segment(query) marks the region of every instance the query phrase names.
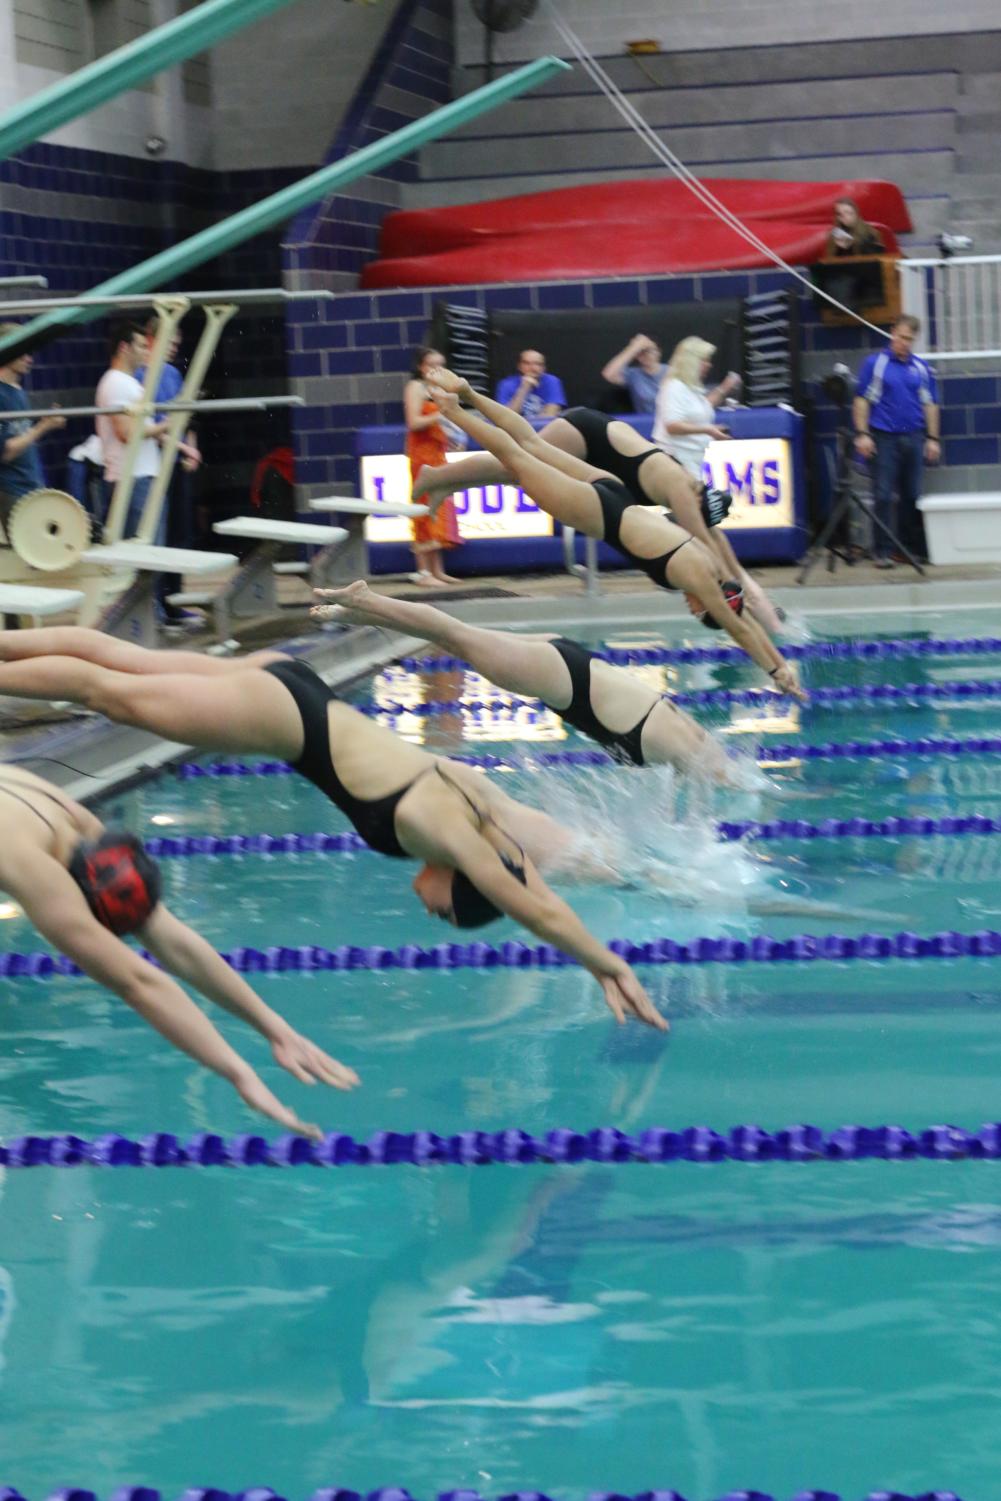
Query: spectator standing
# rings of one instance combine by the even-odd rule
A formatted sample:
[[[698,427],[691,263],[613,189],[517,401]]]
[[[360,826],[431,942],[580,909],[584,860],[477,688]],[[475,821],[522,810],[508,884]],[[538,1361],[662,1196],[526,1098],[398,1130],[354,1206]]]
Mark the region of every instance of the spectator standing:
[[[874,501],[877,516],[898,535],[905,548],[919,561],[928,561],[922,518],[916,503],[920,497],[924,462],[937,463],[940,457],[940,413],[935,378],[926,362],[912,352],[921,321],[910,315],[902,315],[891,328],[888,347],[867,357],[860,368],[853,408],[856,452],[872,463]],[[887,540],[877,528],[875,566],[885,569],[894,566]],[[894,525],[894,492],[900,501]]]
[[[411,376],[404,389],[404,410],[407,429],[406,450],[410,465],[411,483],[424,465],[443,465],[448,447],[457,445],[449,437],[449,424],[433,401],[427,381],[431,371],[445,366],[444,356],[432,347],[417,350]],[[462,544],[453,500],[449,497],[433,515],[414,518],[412,525],[415,566],[413,581],[424,587],[443,587],[459,581],[444,572],[443,552]],[[426,504],[425,495],[411,495],[414,503]]]
[[[133,471],[133,485],[123,535],[127,538],[135,535],[152,481],[160,471],[160,439],[168,424],[123,413],[96,417],[94,426],[102,444],[104,460],[105,514],[122,473],[125,452],[137,420],[144,423],[144,434],[138,450]],[[148,350],[146,335],[137,322],[122,322],[113,326],[109,342],[110,364],[97,386],[94,403],[99,407],[136,406],[143,401],[143,388],[135,372],[145,366]],[[161,544],[165,535],[165,517],[163,513],[155,541]]]
[[[164,499],[166,518],[165,536],[168,547],[191,548],[195,542],[190,478],[200,467],[202,458],[194,428],[189,427],[174,466]],[[184,377],[176,362],[181,342],[180,328],[175,328],[168,344],[165,360],[154,397],[158,404],[177,400],[183,387]],[[179,574],[159,575],[157,592],[166,622],[180,624],[187,618],[185,611],[169,604],[169,596],[181,590],[183,581]],[[153,316],[146,325],[147,345],[151,347],[159,329],[159,320]],[[146,364],[136,370],[136,377],[145,388]]]
[[[561,379],[547,372],[545,357],[538,351],[528,349],[521,352],[518,362],[518,373],[504,378],[497,385],[494,399],[532,421],[555,417],[568,403]]]
[[[711,441],[725,439],[729,434],[717,421],[717,408],[724,399],[740,387],[740,377],[732,372],[709,392],[704,385],[716,348],[699,336],[690,336],[680,342],[673,352],[657,397],[653,439],[675,458],[698,480],[702,481],[705,450]]]
[[[611,384],[627,388],[633,411],[637,413],[651,414],[655,412],[659,389],[667,368],[663,362],[661,347],[646,335],[636,334],[628,345],[603,366],[602,377]]]
[[[45,485],[45,479],[37,444],[47,434],[65,427],[65,417],[51,417],[32,421],[29,415],[29,401],[22,382],[32,368],[33,358],[27,352],[0,366],[0,410],[7,412],[24,412],[25,417],[4,421],[0,426],[0,501],[6,514],[6,503]],[[17,332],[18,324],[0,323],[0,339]]]

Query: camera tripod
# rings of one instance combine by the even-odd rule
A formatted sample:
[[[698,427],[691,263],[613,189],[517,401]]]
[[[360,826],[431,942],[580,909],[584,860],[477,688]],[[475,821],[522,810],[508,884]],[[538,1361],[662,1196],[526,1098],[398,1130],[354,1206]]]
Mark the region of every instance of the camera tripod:
[[[925,576],[921,565],[874,509],[870,510],[855,490],[851,470],[854,436],[851,429],[843,427],[837,432],[837,456],[830,513],[819,532],[811,543],[796,580],[798,585],[804,585],[821,554],[826,549],[828,571],[833,572],[838,558],[848,566],[853,566],[855,559],[838,544],[853,507],[872,522],[892,545],[893,550],[902,556],[919,575]]]

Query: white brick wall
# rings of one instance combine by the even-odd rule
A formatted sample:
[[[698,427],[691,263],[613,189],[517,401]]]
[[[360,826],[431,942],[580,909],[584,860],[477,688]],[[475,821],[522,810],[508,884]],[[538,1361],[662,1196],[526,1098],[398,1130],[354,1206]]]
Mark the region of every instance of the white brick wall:
[[[17,62],[49,68],[56,72],[69,73],[86,61],[86,42],[84,0],[13,0],[14,51]]]
[[[771,45],[792,42],[814,42],[1001,30],[1000,0],[956,0],[949,6],[934,0],[830,0],[621,0],[556,0],[562,16],[596,57],[622,54],[628,39],[655,38],[665,51]],[[495,37],[495,56],[502,62],[524,61],[552,51],[565,57],[567,50],[547,17],[545,4],[541,4],[535,17],[516,31]],[[455,0],[458,63],[479,65],[483,54],[483,31],[466,0]]]

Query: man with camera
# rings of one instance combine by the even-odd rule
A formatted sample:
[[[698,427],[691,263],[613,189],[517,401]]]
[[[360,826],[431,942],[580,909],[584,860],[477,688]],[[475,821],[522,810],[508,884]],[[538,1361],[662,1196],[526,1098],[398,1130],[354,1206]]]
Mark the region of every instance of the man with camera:
[[[860,370],[853,408],[856,453],[872,462],[873,488],[876,514],[892,531],[894,492],[899,498],[897,527],[902,545],[918,562],[927,562],[927,550],[921,514],[916,505],[920,496],[923,462],[937,463],[940,457],[940,415],[935,378],[928,365],[912,351],[921,324],[917,318],[902,314],[891,327],[888,348],[867,357]],[[885,569],[894,566],[885,532],[875,529],[875,567]]]

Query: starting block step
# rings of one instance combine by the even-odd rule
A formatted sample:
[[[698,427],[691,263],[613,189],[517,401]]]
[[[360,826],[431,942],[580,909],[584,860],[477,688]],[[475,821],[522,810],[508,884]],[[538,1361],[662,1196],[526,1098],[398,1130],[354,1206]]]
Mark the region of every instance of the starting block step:
[[[309,509],[316,512],[354,514],[379,517],[417,517],[429,515],[428,506],[399,502],[374,503],[357,497],[321,497],[309,501]]]
[[[83,554],[84,561],[117,569],[145,572],[203,575],[232,570],[238,561],[235,555],[160,546],[132,541],[122,542],[92,548]]]
[[[45,617],[73,610],[82,603],[84,596],[82,591],[8,584],[0,584],[0,614],[18,615],[22,614],[38,617]]]
[[[344,529],[318,523],[283,522],[260,517],[238,517],[214,524],[213,530],[221,536],[236,537],[266,542],[301,544],[324,547],[333,545],[346,539],[347,533]]]

